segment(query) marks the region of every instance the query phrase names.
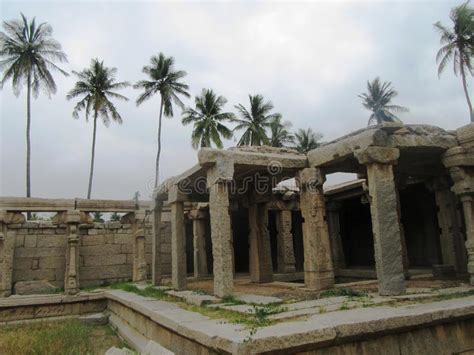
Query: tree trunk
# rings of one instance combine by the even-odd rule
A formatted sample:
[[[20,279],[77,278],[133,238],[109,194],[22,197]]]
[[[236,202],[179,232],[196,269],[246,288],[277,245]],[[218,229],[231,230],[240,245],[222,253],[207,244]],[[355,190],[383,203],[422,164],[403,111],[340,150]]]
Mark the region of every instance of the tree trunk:
[[[468,92],[465,74],[464,67],[464,63],[462,59],[460,64],[461,70],[461,74],[464,92],[468,104],[470,116],[471,123],[472,121],[474,124],[474,114],[472,106]]]
[[[163,97],[161,97],[160,112],[159,116],[158,135],[158,147],[156,161],[155,183],[155,190],[158,186],[159,180],[159,166],[161,150],[161,135],[162,119],[163,107],[164,103],[163,101]]]
[[[31,141],[30,137],[31,119],[31,72],[29,72],[27,79],[27,122],[26,135],[27,145],[26,168],[26,196],[31,198],[31,176],[30,178],[31,172],[30,168],[31,152]]]
[[[94,116],[93,135],[92,148],[91,157],[90,172],[88,190],[87,199],[91,199],[91,193],[93,177],[94,164],[95,154],[96,134],[97,124],[97,118],[98,114],[96,110]]]

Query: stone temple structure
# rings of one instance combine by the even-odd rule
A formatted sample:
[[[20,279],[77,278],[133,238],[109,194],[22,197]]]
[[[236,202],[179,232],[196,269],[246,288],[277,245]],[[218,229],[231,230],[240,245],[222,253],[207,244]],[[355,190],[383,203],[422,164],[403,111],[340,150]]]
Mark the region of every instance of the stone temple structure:
[[[474,231],[473,208],[474,184],[474,125],[470,124],[455,131],[446,131],[437,127],[421,125],[384,124],[355,132],[313,150],[306,155],[287,149],[264,147],[245,147],[226,150],[201,149],[198,154],[198,164],[179,176],[167,180],[155,191],[153,204],[154,228],[152,270],[154,284],[159,285],[163,274],[159,259],[162,237],[159,226],[163,206],[169,204],[171,211],[171,242],[172,286],[178,290],[186,290],[190,248],[186,246],[187,220],[192,220],[194,275],[198,277],[213,275],[215,296],[232,295],[235,272],[249,272],[253,282],[266,283],[284,275],[286,280],[304,279],[306,288],[317,290],[330,289],[338,278],[365,277],[375,268],[381,295],[400,295],[405,293],[405,280],[418,268],[430,268],[438,277],[467,276],[474,285]],[[359,180],[328,189],[323,188],[327,175],[339,172],[357,174]],[[293,180],[296,186],[287,187]]]

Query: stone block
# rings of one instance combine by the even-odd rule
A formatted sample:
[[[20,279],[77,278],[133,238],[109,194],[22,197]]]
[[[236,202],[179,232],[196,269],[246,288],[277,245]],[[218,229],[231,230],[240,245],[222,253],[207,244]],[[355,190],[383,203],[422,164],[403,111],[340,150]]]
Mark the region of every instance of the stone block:
[[[26,236],[22,235],[16,234],[15,239],[15,248],[19,247],[23,247],[24,243],[24,237]]]
[[[114,243],[117,244],[128,244],[132,243],[133,239],[131,234],[127,234],[119,233],[114,236]]]
[[[0,320],[3,321],[9,322],[10,321],[16,321],[20,320],[33,319],[34,317],[34,308],[33,306],[30,306],[26,307],[18,307],[4,308],[0,309]]]
[[[13,279],[18,282],[23,281],[46,280],[52,282],[56,280],[56,276],[55,269],[48,269],[26,270],[21,270],[13,269]]]
[[[105,245],[83,246],[80,247],[80,255],[112,255],[121,253],[121,246],[119,245],[113,245],[105,244]]]
[[[98,281],[106,279],[117,279],[115,278],[124,279],[130,279],[132,276],[132,270],[133,268],[131,264],[123,264],[119,265],[114,265],[113,267],[95,266],[86,266],[80,267],[80,280],[93,280]]]
[[[66,240],[67,239],[62,236],[54,235],[44,235],[37,238],[37,247],[40,248],[45,247],[43,248],[61,247],[65,247],[66,245]]]
[[[96,245],[106,244],[105,243],[105,236],[103,235],[91,235],[90,230],[89,231],[89,235],[86,235],[81,238],[81,242],[83,246]]]
[[[24,246],[27,248],[35,248],[37,245],[37,236],[35,235],[26,235],[25,238],[24,242]]]
[[[51,247],[53,248],[17,248],[15,251],[15,258],[20,257],[32,257],[30,258],[39,257],[56,256],[65,254],[65,247],[61,248]]]
[[[108,316],[103,313],[96,313],[92,314],[86,315],[79,317],[80,321],[88,325],[104,325],[108,324]]]
[[[66,260],[65,256],[57,256],[53,257],[43,257],[39,258],[39,268],[44,269],[55,269],[59,268],[63,270],[64,270],[65,266]]]
[[[52,284],[46,281],[20,281],[15,283],[14,288],[14,294],[19,295],[27,295],[44,294],[53,293],[57,290]]]
[[[120,265],[126,263],[126,254],[113,254],[111,255],[94,255],[84,256],[84,266],[101,266],[116,265]]]
[[[253,304],[265,305],[269,304],[282,303],[282,299],[275,297],[258,295],[248,294],[242,294],[244,295],[240,295],[236,296],[236,299],[246,303]]]
[[[131,244],[122,244],[121,247],[121,252],[124,253],[133,253],[133,245]]]

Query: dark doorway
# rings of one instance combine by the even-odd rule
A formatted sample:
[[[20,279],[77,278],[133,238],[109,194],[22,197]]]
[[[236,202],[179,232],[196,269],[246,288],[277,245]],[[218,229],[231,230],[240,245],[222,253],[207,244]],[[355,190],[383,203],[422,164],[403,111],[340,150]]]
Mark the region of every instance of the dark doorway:
[[[249,243],[248,238],[249,234],[248,221],[248,208],[239,208],[238,210],[232,213],[233,246],[234,248],[235,272],[249,272]]]
[[[185,228],[186,250],[186,263],[187,273],[189,274],[193,274],[194,272],[194,256],[193,249],[194,251],[193,234],[193,225],[192,221],[187,220],[189,221],[185,221]]]
[[[439,226],[437,215],[437,208],[435,200],[434,193],[428,190],[424,184],[413,184],[400,191],[401,211],[401,220],[403,225],[409,261],[409,266],[420,267],[431,267],[432,265],[442,263],[440,244]]]
[[[366,267],[375,267],[374,250],[370,205],[361,203],[361,197],[356,197],[342,201],[342,206],[339,213],[341,233],[346,264],[349,267],[359,266]]]
[[[278,234],[276,222],[276,214],[277,212],[273,210],[268,210],[268,228],[270,240],[271,255],[272,259],[272,263],[273,271],[277,273],[278,267]]]

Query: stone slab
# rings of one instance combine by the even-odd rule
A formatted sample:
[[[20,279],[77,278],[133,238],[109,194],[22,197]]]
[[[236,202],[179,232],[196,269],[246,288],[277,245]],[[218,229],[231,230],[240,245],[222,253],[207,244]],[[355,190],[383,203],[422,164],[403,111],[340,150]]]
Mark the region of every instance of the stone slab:
[[[147,344],[144,350],[142,351],[142,355],[174,355],[175,353],[167,349],[158,343],[152,340],[150,340]]]
[[[202,294],[187,290],[185,291],[176,291],[172,290],[167,292],[167,294],[174,297],[184,300],[187,303],[196,305],[201,306],[207,304],[213,304],[217,303],[221,301],[220,299],[214,296]]]
[[[94,313],[96,314],[92,314],[79,317],[79,320],[86,324],[91,325],[104,325],[108,324],[108,316],[103,313]]]
[[[234,297],[238,300],[245,303],[252,304],[266,305],[271,304],[278,304],[283,302],[283,300],[279,298],[275,297],[258,295],[248,294],[241,294]]]
[[[56,287],[47,281],[19,281],[15,283],[14,288],[14,293],[17,295],[29,295],[54,293],[56,291]]]

